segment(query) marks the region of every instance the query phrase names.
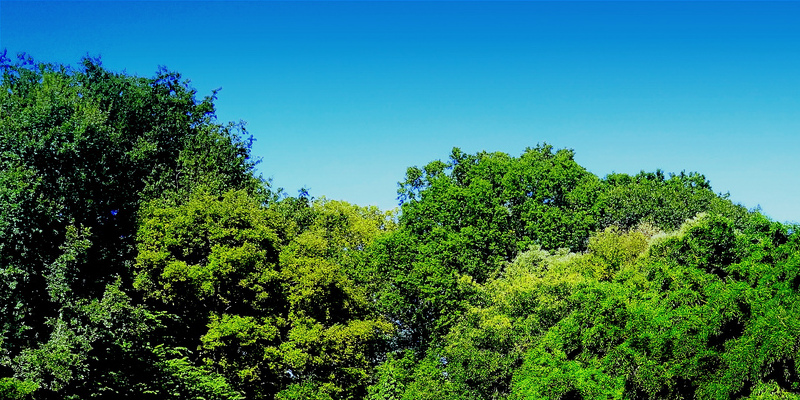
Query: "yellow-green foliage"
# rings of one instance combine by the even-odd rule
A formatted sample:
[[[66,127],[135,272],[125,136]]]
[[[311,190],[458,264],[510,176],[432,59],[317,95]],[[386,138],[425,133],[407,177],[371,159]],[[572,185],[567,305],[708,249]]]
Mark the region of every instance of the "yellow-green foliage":
[[[521,369],[515,372],[513,398],[678,398],[727,399],[750,394],[750,398],[789,398],[798,387],[795,362],[800,324],[793,317],[798,299],[797,286],[798,244],[787,241],[785,228],[753,216],[745,232],[735,232],[730,221],[715,215],[700,215],[672,234],[655,237],[648,252],[642,237],[631,233],[621,234],[608,230],[595,236],[589,247],[589,261],[596,264],[599,252],[611,267],[621,258],[623,265],[638,255],[632,265],[598,281],[585,280],[570,297],[572,311],[534,342]],[[768,269],[761,268],[766,258],[772,264]],[[611,251],[601,245],[615,243]],[[625,249],[636,249],[624,258]]]
[[[635,261],[635,259],[647,249],[647,237],[642,233],[636,230],[622,233],[615,227],[610,227],[602,231],[595,234],[589,239],[588,250],[590,254],[588,261],[591,265],[595,273],[595,277],[599,280],[604,280],[608,279],[623,267]]]
[[[309,219],[299,223],[281,214],[285,210],[279,205],[266,207],[244,192],[229,192],[220,197],[198,191],[183,205],[169,206],[162,202],[152,202],[142,212],[135,286],[147,297],[161,302],[166,309],[191,324],[186,339],[200,341],[205,364],[220,371],[249,396],[271,396],[288,389],[283,397],[305,392],[310,386],[322,388],[336,398],[353,398],[363,392],[370,377],[376,346],[394,327],[376,313],[367,293],[361,266],[365,261],[361,253],[377,237],[394,226],[392,215],[373,208],[364,208],[337,201],[320,200],[306,206]]]
[[[393,326],[377,314],[369,300],[363,276],[359,275],[364,263],[362,251],[380,235],[394,227],[391,213],[382,212],[374,207],[363,208],[338,201],[323,200],[313,203],[314,217],[309,227],[290,242],[281,252],[280,260],[288,310],[288,337],[280,346],[286,365],[298,379],[325,385],[325,392],[337,398],[348,398],[359,395],[370,378],[374,346],[393,330]],[[282,397],[293,398],[288,395],[308,386],[294,386]]]
[[[6,377],[4,378],[0,378],[0,398],[11,400],[21,400],[26,398],[37,389],[38,385],[29,381],[22,381],[14,378]]]
[[[161,202],[155,201],[146,206],[142,212],[142,221],[139,231],[139,250],[136,266],[138,272],[134,286],[146,295],[174,305],[198,302],[208,310],[223,308],[234,300],[241,282],[257,282],[262,285],[276,278],[275,265],[277,254],[277,236],[269,223],[269,214],[251,197],[243,191],[225,193],[222,197],[203,192],[193,195],[185,204],[175,207],[164,206]]]
[[[800,399],[800,395],[785,390],[773,381],[767,382],[759,382],[753,389],[751,395],[746,397],[747,400],[795,400]]]

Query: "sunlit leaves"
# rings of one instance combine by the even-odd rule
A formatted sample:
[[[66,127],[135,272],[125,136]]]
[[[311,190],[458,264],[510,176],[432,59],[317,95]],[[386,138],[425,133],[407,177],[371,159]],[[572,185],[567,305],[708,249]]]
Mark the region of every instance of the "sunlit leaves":
[[[279,398],[296,398],[314,385],[318,385],[318,395],[325,393],[335,398],[358,398],[363,397],[367,382],[372,378],[372,369],[377,352],[393,326],[377,313],[367,294],[368,280],[373,279],[364,268],[366,261],[363,251],[378,237],[394,227],[390,214],[382,212],[373,207],[363,208],[342,202],[321,200],[313,204],[314,213],[310,225],[283,249],[280,258],[288,306],[288,334],[280,349],[288,368],[299,383],[295,384],[279,394]]]
[[[241,299],[239,282],[254,274],[263,280],[262,272],[275,268],[274,264],[277,260],[276,235],[267,222],[268,215],[256,201],[243,192],[230,192],[221,197],[202,192],[192,197],[186,204],[176,207],[165,207],[156,201],[142,212],[143,219],[139,233],[139,253],[136,264],[140,272],[137,276],[136,287],[146,291],[147,295],[171,304],[181,304],[187,307],[190,303],[205,304],[205,310],[224,310],[228,305]]]

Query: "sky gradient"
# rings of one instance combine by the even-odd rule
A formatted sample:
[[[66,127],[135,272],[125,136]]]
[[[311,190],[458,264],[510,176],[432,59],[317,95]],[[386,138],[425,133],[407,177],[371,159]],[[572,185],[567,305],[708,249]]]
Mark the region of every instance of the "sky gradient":
[[[641,170],[698,171],[710,179],[713,189],[750,208],[761,206],[764,213],[777,221],[800,221],[800,35],[800,2],[154,2],[56,2],[0,1],[0,47],[12,54],[25,51],[40,61],[75,64],[85,55],[100,56],[106,68],[151,77],[161,64],[191,80],[201,97],[220,87],[216,113],[221,121],[244,121],[256,140],[252,154],[262,159],[258,171],[291,194],[306,186],[312,195],[389,208],[397,206],[396,189],[407,167],[446,158],[454,145],[467,152],[502,151],[515,156],[542,141],[575,150],[577,162],[600,177],[612,172],[636,173]]]

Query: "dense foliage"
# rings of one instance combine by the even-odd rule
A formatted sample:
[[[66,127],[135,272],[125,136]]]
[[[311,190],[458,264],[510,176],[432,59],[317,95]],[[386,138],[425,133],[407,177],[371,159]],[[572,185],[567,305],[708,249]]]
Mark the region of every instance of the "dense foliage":
[[[800,239],[795,226],[774,222],[713,192],[709,182],[699,173],[666,174],[662,171],[596,176],[575,162],[573,151],[540,144],[516,157],[502,153],[467,154],[455,148],[449,158],[410,168],[399,186],[400,210],[388,212],[307,195],[289,196],[256,175],[246,132],[241,125],[218,123],[214,113],[214,94],[201,100],[181,75],[162,69],[151,79],[110,72],[98,60],[86,59],[76,68],[35,62],[24,55],[13,61],[3,55],[0,112],[0,399],[152,398],[157,399],[777,399],[800,398]]]

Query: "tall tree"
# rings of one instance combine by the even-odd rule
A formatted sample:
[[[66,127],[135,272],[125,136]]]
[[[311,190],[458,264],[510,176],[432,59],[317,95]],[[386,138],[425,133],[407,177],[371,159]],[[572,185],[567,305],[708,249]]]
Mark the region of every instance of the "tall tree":
[[[474,299],[476,284],[481,284],[496,274],[521,251],[535,244],[547,249],[565,248],[582,249],[589,234],[597,224],[595,199],[599,196],[600,180],[576,163],[570,150],[555,150],[549,144],[527,149],[518,159],[502,153],[480,153],[470,156],[455,148],[448,162],[434,161],[421,168],[409,168],[404,182],[400,183],[399,194],[402,201],[402,212],[398,231],[379,242],[374,265],[385,279],[378,293],[387,315],[398,323],[401,343],[414,348],[425,348],[434,340],[442,337]]]
[[[52,393],[59,388],[58,398],[119,390],[102,385],[126,385],[123,379],[111,378],[120,362],[102,363],[104,359],[119,361],[127,350],[107,336],[94,334],[122,328],[127,325],[101,326],[112,322],[93,316],[90,305],[110,296],[115,289],[129,293],[140,205],[157,197],[180,203],[199,186],[215,193],[237,188],[256,193],[262,185],[254,175],[247,142],[241,139],[239,126],[217,124],[214,115],[213,95],[197,101],[195,91],[176,73],[161,69],[153,79],[109,72],[97,60],[85,58],[78,67],[39,63],[24,55],[13,61],[3,55],[0,59],[2,78],[0,85],[0,240],[0,359],[3,375],[29,379]],[[73,360],[62,364],[43,362],[49,372],[34,372],[32,360],[45,360],[33,354],[63,354]],[[116,298],[136,304],[136,294]],[[104,347],[120,353],[114,356],[99,354]],[[95,376],[98,386],[79,377]],[[143,311],[128,314],[148,319]]]

